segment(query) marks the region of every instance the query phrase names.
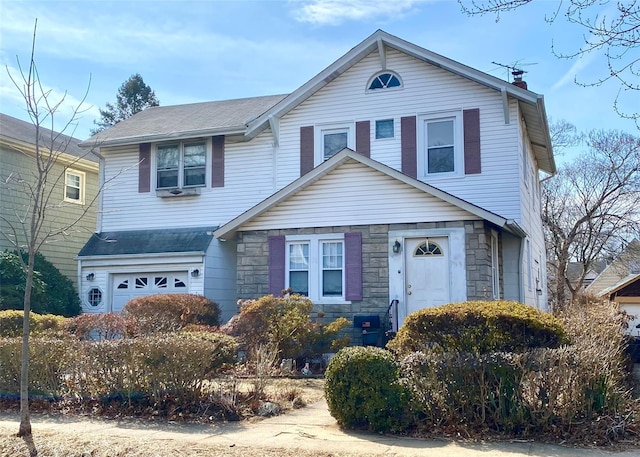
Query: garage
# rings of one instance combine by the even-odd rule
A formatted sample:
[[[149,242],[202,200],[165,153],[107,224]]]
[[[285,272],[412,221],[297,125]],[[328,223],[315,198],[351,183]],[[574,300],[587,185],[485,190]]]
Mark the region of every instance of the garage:
[[[112,307],[112,312],[121,312],[125,304],[130,300],[137,297],[155,294],[178,293],[188,293],[188,271],[179,271],[175,272],[142,273],[120,274],[113,274]]]

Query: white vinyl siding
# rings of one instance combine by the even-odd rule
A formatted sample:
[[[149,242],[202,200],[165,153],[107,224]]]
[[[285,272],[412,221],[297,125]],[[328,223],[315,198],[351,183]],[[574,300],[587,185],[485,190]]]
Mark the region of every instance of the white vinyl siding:
[[[349,225],[355,222],[365,225],[374,224],[387,224],[393,221],[408,223],[413,222],[430,222],[478,219],[478,218],[463,210],[356,162],[348,162],[333,171],[322,179],[306,187],[285,201],[243,225],[243,230],[258,230],[293,226],[298,227],[316,227]]]
[[[430,115],[434,113],[479,108],[481,125],[482,173],[441,178],[434,182],[439,188],[507,218],[521,221],[519,186],[519,125],[517,121],[517,102],[509,101],[511,123],[505,125],[502,98],[500,93],[425,63],[394,50],[387,49],[387,67],[402,76],[403,90],[362,91],[363,83],[379,70],[379,59],[375,51],[281,119],[278,158],[277,189],[282,188],[299,176],[299,156],[300,126],[314,126],[317,130],[321,125],[349,119],[354,122],[361,120],[395,119],[395,137],[384,141],[371,140],[371,158],[399,170],[401,169],[400,152],[401,137],[399,126],[401,117]]]

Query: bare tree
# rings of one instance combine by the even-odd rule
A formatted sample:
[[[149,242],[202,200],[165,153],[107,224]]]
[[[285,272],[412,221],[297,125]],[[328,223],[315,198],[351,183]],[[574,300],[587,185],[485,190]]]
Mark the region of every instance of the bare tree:
[[[591,131],[585,138],[587,150],[573,161],[560,168],[556,176],[544,182],[542,190],[542,213],[551,272],[552,296],[553,304],[560,307],[565,304],[568,290],[574,300],[583,286],[585,276],[596,261],[608,255],[616,255],[621,245],[640,233],[640,138],[615,131]],[[577,262],[581,268],[576,277],[570,277],[568,267],[571,262]]]
[[[568,59],[579,58],[591,53],[602,53],[606,60],[606,68],[600,77],[593,81],[576,81],[579,85],[598,86],[609,80],[617,80],[620,85],[620,90],[614,102],[614,107],[620,116],[633,119],[640,128],[640,112],[636,111],[628,112],[620,106],[620,96],[626,91],[640,91],[640,56],[637,51],[640,46],[640,0],[632,0],[611,2],[610,0],[556,0],[545,20],[552,23],[561,19],[584,28],[582,47],[568,52],[559,51],[557,44],[552,43],[552,51],[557,57]],[[494,14],[498,22],[502,13],[514,10],[533,2],[532,0],[458,0],[463,12],[470,15]],[[607,9],[608,4],[612,7]]]
[[[54,130],[54,117],[65,99],[66,93],[59,100],[53,101],[51,92],[45,88],[40,80],[35,60],[36,22],[33,35],[29,66],[24,70],[18,59],[19,73],[14,77],[7,67],[7,73],[25,101],[26,110],[34,127],[33,143],[35,148],[32,171],[21,174],[11,174],[3,179],[3,185],[23,193],[28,196],[29,203],[26,207],[16,208],[13,214],[0,214],[8,233],[3,233],[12,243],[19,254],[26,277],[24,293],[24,308],[20,389],[20,422],[18,435],[29,441],[32,433],[29,409],[29,338],[30,334],[29,317],[31,305],[31,293],[34,282],[34,261],[36,253],[45,243],[67,235],[86,216],[97,197],[86,203],[82,210],[73,220],[62,220],[55,217],[60,204],[60,186],[64,181],[65,171],[60,172],[59,161],[73,139],[63,132],[72,131],[87,94],[85,94],[62,129]],[[32,455],[37,453],[34,446],[30,446]],[[65,169],[74,165],[74,161],[67,163]],[[52,128],[44,128],[48,124]],[[76,161],[82,158],[77,156]]]

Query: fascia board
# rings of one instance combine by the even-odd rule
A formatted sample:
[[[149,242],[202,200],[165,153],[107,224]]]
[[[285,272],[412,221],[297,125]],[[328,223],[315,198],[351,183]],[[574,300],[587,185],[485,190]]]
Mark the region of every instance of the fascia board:
[[[120,146],[161,141],[180,140],[184,140],[197,137],[223,135],[231,136],[234,135],[244,136],[246,129],[246,125],[237,126],[214,129],[183,131],[171,134],[157,134],[119,138],[113,140],[105,139],[98,141],[83,141],[78,145],[83,148]]]

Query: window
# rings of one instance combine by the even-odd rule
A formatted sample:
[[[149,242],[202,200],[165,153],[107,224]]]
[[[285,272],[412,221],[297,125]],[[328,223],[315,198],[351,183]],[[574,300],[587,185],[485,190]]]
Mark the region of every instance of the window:
[[[287,237],[286,262],[287,269],[286,280],[286,287],[291,288],[294,292],[308,297],[315,301],[320,300],[333,299],[344,300],[345,281],[344,242],[343,235],[318,235],[305,238],[301,236],[293,236]]]
[[[437,117],[424,117],[422,124],[420,154],[418,160],[418,166],[421,171],[420,176],[425,177],[446,176],[461,172],[463,168],[461,116],[457,113],[449,116]]]
[[[398,75],[390,72],[384,72],[373,77],[371,81],[368,86],[368,90],[372,91],[375,90],[391,88],[399,87],[403,86]]]
[[[376,131],[376,139],[394,138],[394,119],[386,119],[384,120],[377,120],[375,125]]]
[[[99,288],[95,287],[89,290],[88,295],[88,302],[91,306],[95,307],[99,306],[102,302],[102,292]]]
[[[67,170],[65,173],[65,188],[64,201],[82,204],[84,203],[84,191],[85,173],[72,170]]]
[[[206,144],[203,140],[202,142],[186,143],[165,144],[157,146],[157,188],[162,189],[204,186],[206,174]]]
[[[354,149],[355,136],[353,133],[354,126],[351,124],[334,124],[322,126],[315,130],[318,132],[316,136],[316,148],[317,152],[315,159],[316,166],[346,148]]]
[[[441,247],[437,244],[429,241],[425,241],[425,242],[421,244],[415,249],[414,253],[414,257],[431,256],[441,256],[443,255]]]

